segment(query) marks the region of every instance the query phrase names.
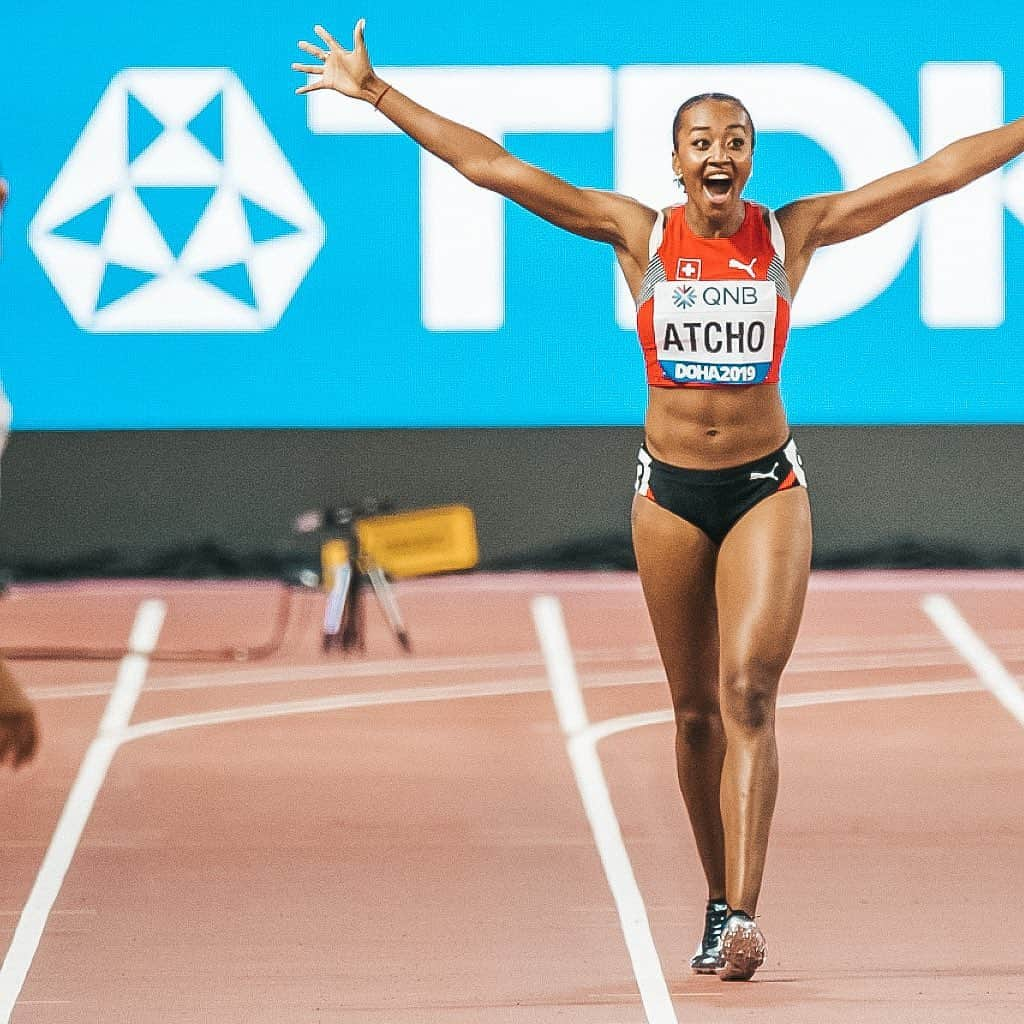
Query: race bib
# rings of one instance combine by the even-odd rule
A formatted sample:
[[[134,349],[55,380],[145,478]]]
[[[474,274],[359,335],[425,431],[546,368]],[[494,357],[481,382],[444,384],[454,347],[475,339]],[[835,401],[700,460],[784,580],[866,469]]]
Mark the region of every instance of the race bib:
[[[655,285],[653,323],[658,360],[667,378],[678,383],[755,384],[765,381],[772,365],[777,306],[777,290],[773,281],[665,281]]]

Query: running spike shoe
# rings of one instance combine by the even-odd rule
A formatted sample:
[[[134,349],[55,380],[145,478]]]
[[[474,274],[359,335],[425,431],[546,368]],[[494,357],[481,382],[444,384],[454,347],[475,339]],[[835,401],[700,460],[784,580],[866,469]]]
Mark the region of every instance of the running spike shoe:
[[[733,912],[728,918],[722,931],[719,976],[722,980],[749,980],[764,961],[766,952],[766,943],[763,935],[755,922],[744,912]]]
[[[724,900],[712,900],[707,903],[703,936],[695,953],[690,962],[691,969],[698,974],[714,974],[722,962],[720,956],[722,930],[730,913],[729,905]]]

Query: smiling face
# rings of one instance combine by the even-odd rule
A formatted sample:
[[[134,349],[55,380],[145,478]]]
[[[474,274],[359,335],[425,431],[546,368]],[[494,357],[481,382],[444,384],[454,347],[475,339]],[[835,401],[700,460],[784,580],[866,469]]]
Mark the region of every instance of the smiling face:
[[[730,100],[705,99],[682,111],[678,119],[672,163],[674,172],[682,181],[688,195],[687,218],[694,229],[706,228],[716,233],[727,229],[737,230],[743,214],[741,194],[752,170],[753,128],[749,117],[742,106]]]

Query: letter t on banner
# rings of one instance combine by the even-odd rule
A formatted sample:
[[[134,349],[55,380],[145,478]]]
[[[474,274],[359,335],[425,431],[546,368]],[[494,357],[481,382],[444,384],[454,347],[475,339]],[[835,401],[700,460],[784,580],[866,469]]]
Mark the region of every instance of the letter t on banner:
[[[424,327],[435,331],[496,330],[504,323],[504,222],[501,197],[471,185],[448,166],[427,152],[421,153],[421,302]],[[592,66],[532,67],[381,68],[380,76],[437,113],[468,125],[502,143],[505,133],[608,132],[612,126],[612,72],[609,68]],[[324,92],[308,94],[308,127],[317,134],[397,134],[398,129],[367,105]]]

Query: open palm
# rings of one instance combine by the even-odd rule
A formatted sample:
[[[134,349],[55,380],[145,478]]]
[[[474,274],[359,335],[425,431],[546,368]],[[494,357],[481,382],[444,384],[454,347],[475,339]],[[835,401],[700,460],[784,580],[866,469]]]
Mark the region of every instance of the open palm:
[[[366,87],[373,77],[373,73],[364,40],[365,19],[360,19],[354,28],[352,50],[345,50],[323,26],[316,25],[313,30],[325,45],[321,47],[303,40],[298,43],[299,49],[324,62],[322,65],[293,63],[292,69],[301,73],[320,76],[295,90],[298,95],[322,89],[332,89],[350,97],[367,99]]]

